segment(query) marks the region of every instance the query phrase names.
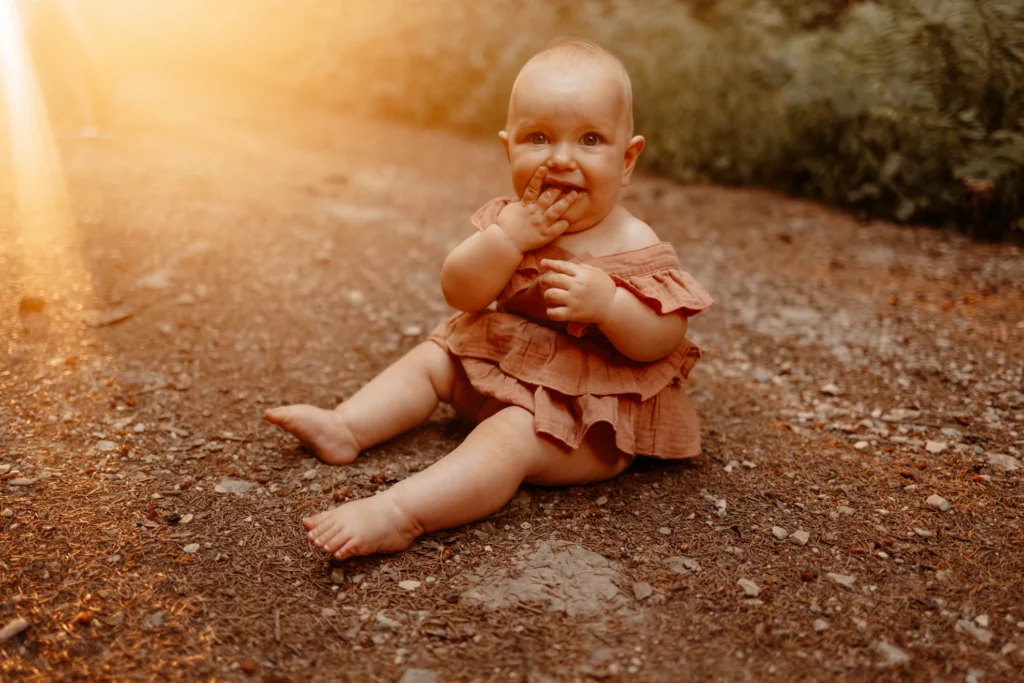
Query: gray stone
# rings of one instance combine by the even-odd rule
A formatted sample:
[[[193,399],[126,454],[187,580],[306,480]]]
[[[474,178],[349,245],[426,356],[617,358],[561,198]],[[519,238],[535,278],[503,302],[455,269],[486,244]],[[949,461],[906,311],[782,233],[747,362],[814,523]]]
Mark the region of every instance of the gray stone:
[[[438,675],[435,671],[423,669],[407,669],[398,683],[438,683]]]
[[[14,619],[6,624],[0,631],[0,643],[3,643],[29,628],[30,625],[30,621],[24,618],[19,617]]]
[[[899,648],[884,641],[879,641],[875,643],[874,648],[879,655],[881,659],[880,665],[884,667],[900,667],[910,663],[911,658],[906,652]]]
[[[835,583],[847,587],[852,587],[856,580],[854,576],[830,572],[826,574],[827,578],[828,578]]]
[[[241,495],[246,493],[255,488],[256,484],[252,482],[244,480],[230,478],[224,477],[215,488],[215,492],[223,494],[227,493]]]
[[[649,583],[643,582],[638,582],[633,584],[633,593],[636,600],[641,601],[649,597],[653,594],[653,588]]]
[[[927,505],[932,508],[944,512],[952,507],[950,502],[937,494],[932,494],[926,501]]]
[[[993,636],[992,632],[966,619],[961,619],[956,622],[955,629],[958,633],[964,633],[971,636],[981,643],[987,645],[991,643]]]
[[[786,529],[782,527],[778,526],[773,526],[771,530],[774,537],[779,540],[785,540],[789,535]]]
[[[737,584],[743,591],[746,596],[755,598],[759,596],[761,590],[759,586],[751,580],[744,578],[739,578]]]
[[[669,570],[678,574],[694,573],[698,573],[702,570],[701,566],[697,560],[693,558],[681,556],[674,556],[665,559],[664,563]]]
[[[809,532],[802,530],[798,530],[789,536],[789,540],[797,545],[802,546],[806,545],[808,543],[810,536]]]
[[[1015,471],[1021,469],[1022,466],[1021,461],[1014,457],[1009,455],[998,453],[991,453],[987,455],[987,460],[988,464],[999,467],[1008,471]]]

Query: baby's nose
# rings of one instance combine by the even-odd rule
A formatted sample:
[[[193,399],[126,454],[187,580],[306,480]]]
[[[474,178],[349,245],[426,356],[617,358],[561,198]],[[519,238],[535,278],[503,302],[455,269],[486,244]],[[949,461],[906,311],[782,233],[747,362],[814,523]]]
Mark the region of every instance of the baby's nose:
[[[551,169],[557,169],[561,170],[568,169],[575,170],[576,164],[571,151],[568,145],[558,145],[547,162],[547,166]]]

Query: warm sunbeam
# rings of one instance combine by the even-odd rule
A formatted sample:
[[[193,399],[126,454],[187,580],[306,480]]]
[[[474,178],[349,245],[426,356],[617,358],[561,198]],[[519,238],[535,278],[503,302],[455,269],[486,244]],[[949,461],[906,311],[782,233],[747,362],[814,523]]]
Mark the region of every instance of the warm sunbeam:
[[[24,21],[15,0],[0,0],[0,99],[3,103],[3,125],[0,129],[0,149],[7,148],[11,157],[3,161],[9,163],[16,203],[15,232],[24,262],[27,289],[35,291],[61,291],[81,283],[80,272],[53,256],[66,247],[70,237],[72,220],[61,166],[38,80],[24,32]]]

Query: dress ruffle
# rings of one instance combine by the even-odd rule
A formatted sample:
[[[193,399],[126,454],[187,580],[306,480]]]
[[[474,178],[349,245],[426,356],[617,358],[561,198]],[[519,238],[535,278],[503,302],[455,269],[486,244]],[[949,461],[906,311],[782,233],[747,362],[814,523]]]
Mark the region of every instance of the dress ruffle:
[[[541,259],[556,258],[602,267],[617,283],[660,314],[695,315],[712,304],[711,296],[688,274],[680,270],[673,245],[664,242],[640,249],[596,258],[588,253],[576,255],[552,244],[527,254],[498,299],[498,310],[486,310],[471,314],[457,313],[440,325],[428,337],[458,358],[472,387],[482,394],[533,412],[536,431],[559,440],[571,448],[579,447],[589,429],[603,421],[614,428],[616,445],[624,452],[666,458],[688,458],[700,453],[699,423],[693,406],[682,385],[702,353],[686,338],[668,357],[644,364],[620,354],[594,325],[577,323],[563,324],[532,318],[540,292]],[[492,224],[510,199],[499,198],[484,204],[471,219],[480,231]]]

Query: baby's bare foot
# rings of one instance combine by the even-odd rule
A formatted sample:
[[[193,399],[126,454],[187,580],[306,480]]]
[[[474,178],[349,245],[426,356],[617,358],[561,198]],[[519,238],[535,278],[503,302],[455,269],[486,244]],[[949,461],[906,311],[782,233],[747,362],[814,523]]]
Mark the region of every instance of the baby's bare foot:
[[[342,560],[353,556],[395,552],[407,548],[423,531],[422,527],[405,513],[385,492],[371,497],[351,502],[304,519],[303,523],[309,531],[307,535],[310,541],[320,549]]]
[[[265,414],[265,419],[297,437],[312,449],[320,459],[329,464],[336,465],[349,464],[355,460],[360,450],[359,446],[340,413],[308,405],[293,405],[268,409]]]

